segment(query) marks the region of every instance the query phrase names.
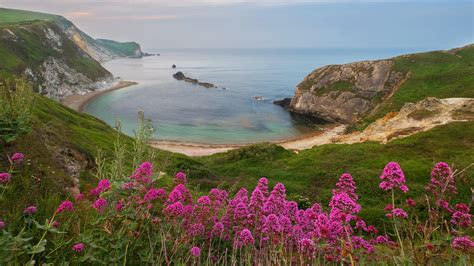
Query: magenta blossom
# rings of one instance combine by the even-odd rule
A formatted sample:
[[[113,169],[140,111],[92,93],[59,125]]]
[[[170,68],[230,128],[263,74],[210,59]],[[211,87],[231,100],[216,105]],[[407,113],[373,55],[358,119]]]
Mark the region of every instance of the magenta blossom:
[[[81,193],[78,194],[74,196],[75,200],[76,201],[80,201],[85,199],[85,196]]]
[[[0,219],[0,230],[5,228],[6,225],[4,221]]]
[[[356,185],[352,177],[349,173],[343,173],[336,184],[336,189],[333,190],[333,195],[337,194],[341,192],[344,192],[354,200],[358,200],[358,196],[356,193]]]
[[[149,190],[148,190],[144,197],[145,202],[146,201],[150,201],[154,200],[158,198],[164,198],[166,197],[166,193],[164,189],[160,189],[152,188]]]
[[[58,214],[64,211],[66,211],[70,212],[74,210],[73,203],[71,201],[67,200],[65,201],[63,201],[59,206],[56,211]]]
[[[451,220],[451,223],[460,227],[470,227],[471,223],[472,223],[471,218],[471,216],[469,208],[470,207],[463,203],[459,203],[461,204],[456,204],[456,211],[453,212]]]
[[[11,156],[11,160],[16,163],[20,163],[22,162],[24,158],[24,154],[19,152],[16,153],[15,153]]]
[[[191,248],[190,252],[193,257],[200,257],[201,253],[201,249],[199,247],[195,246]]]
[[[407,218],[408,216],[408,215],[403,209],[399,208],[396,208],[391,211],[391,213],[392,215],[399,218]]]
[[[24,209],[24,214],[28,215],[32,215],[36,213],[37,211],[37,207],[33,205],[31,206],[30,206]]]
[[[97,186],[97,188],[100,192],[104,192],[109,190],[110,189],[110,185],[111,185],[109,180],[107,179],[104,179],[100,180]]]
[[[0,184],[2,184],[10,182],[11,178],[11,175],[10,174],[5,172],[6,173],[0,173]]]
[[[451,244],[452,249],[456,249],[464,252],[468,252],[474,248],[474,241],[472,241],[468,236],[464,236],[462,237],[458,237],[454,238]]]
[[[85,249],[85,244],[83,243],[79,243],[75,244],[72,248],[72,250],[79,253],[84,251]]]
[[[186,184],[187,182],[187,177],[185,173],[183,172],[179,172],[177,173],[176,173],[174,181],[177,184]]]
[[[105,209],[107,205],[107,200],[104,198],[100,198],[96,200],[92,205],[92,207],[98,211],[99,212],[103,212]]]
[[[380,178],[382,181],[379,186],[382,190],[391,190],[397,188],[398,188],[403,191],[402,192],[406,193],[408,191],[408,187],[405,185],[406,179],[405,181],[405,176],[401,168],[398,163],[394,162],[389,162],[385,167],[382,174],[381,174]]]
[[[416,201],[411,198],[408,198],[406,201],[407,205],[409,205],[411,207],[415,207],[416,205]]]
[[[246,228],[244,228],[237,236],[235,240],[234,244],[237,248],[241,248],[241,247],[254,244],[255,241],[252,234],[250,230]]]

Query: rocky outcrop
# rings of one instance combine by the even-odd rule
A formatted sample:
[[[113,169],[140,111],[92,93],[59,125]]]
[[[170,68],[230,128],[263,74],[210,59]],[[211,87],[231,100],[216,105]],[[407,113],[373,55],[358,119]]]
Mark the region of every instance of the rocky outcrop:
[[[32,16],[31,21],[24,21],[17,23],[4,24],[0,25],[0,50],[6,51],[6,56],[0,57],[0,72],[18,75],[23,75],[29,78],[34,85],[35,90],[48,97],[59,101],[70,95],[81,94],[109,87],[115,84],[117,80],[113,78],[112,74],[100,65],[99,61],[103,61],[121,57],[141,57],[143,54],[138,44],[132,42],[128,43],[122,43],[106,40],[95,40],[77,28],[74,24],[62,17],[50,15],[48,20],[36,19]],[[3,14],[7,14],[10,10],[2,9]]]
[[[393,65],[393,60],[380,60],[376,61],[365,61],[341,65],[331,65],[320,68],[311,73],[297,86],[295,94],[289,106],[289,110],[297,113],[311,115],[330,122],[349,123],[353,123],[359,120],[393,92],[400,84],[404,82],[406,75],[397,72],[392,69]]]
[[[197,85],[207,88],[218,88],[214,84],[206,82],[200,82],[199,80],[185,76],[186,75],[182,72],[180,71],[174,74],[173,73],[173,77],[178,80],[183,81]]]
[[[273,104],[278,105],[282,107],[287,108],[290,106],[292,99],[293,98],[284,98],[280,100],[273,101]]]

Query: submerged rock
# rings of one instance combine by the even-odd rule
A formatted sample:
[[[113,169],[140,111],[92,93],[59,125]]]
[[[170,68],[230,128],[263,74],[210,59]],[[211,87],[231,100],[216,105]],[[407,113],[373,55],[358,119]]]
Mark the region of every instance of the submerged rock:
[[[175,63],[174,65],[173,63],[172,68],[175,69],[176,67]]]

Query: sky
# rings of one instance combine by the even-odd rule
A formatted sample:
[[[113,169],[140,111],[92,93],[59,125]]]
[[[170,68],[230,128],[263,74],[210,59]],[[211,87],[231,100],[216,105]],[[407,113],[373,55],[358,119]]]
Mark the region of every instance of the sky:
[[[31,10],[62,15],[74,22],[78,27],[93,37],[138,42],[146,49],[181,48],[371,48],[412,48],[425,50],[454,48],[474,42],[474,0],[390,0],[229,0],[0,0],[1,7]]]

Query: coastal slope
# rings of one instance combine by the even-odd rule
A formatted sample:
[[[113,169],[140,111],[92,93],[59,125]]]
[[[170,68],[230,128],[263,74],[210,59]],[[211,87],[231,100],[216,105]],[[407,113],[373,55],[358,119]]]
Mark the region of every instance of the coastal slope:
[[[109,87],[115,82],[112,74],[102,67],[99,62],[121,57],[141,57],[142,53],[139,45],[135,43],[122,43],[106,40],[96,40],[78,29],[74,24],[63,17],[54,15],[18,10],[0,8],[0,59],[0,76],[17,75],[24,75],[33,83],[36,91],[43,95],[56,100],[61,100],[70,95],[81,94]]]
[[[474,87],[473,83],[474,71],[474,45],[469,45],[464,47],[445,51],[437,51],[399,56],[391,59],[358,62],[341,65],[331,65],[316,69],[311,73],[296,87],[295,94],[289,105],[289,110],[296,113],[306,114],[332,122],[347,124],[360,124],[365,126],[392,111],[397,111],[406,103],[420,101],[427,97],[445,98],[450,97],[474,97]]]

